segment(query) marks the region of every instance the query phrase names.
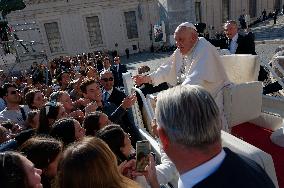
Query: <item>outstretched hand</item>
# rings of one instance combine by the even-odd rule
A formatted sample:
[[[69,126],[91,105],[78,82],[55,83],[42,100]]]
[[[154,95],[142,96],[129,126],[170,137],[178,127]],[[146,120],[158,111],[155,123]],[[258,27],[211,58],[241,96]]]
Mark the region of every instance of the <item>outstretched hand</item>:
[[[156,165],[154,157],[152,154],[149,154],[149,166],[148,164],[145,168],[145,171],[143,172],[132,171],[132,177],[143,176],[145,176],[146,179],[149,184],[150,184],[151,188],[158,188],[160,187],[158,181],[156,171],[155,165]]]
[[[127,109],[131,107],[136,102],[137,98],[135,94],[132,94],[130,95],[125,98],[124,99],[121,104],[122,108]]]

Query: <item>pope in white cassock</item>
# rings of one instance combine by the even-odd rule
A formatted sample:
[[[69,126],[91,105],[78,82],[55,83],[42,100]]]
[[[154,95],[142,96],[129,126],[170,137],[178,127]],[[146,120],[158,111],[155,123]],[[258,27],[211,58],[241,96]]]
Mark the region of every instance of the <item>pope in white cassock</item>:
[[[172,55],[169,61],[163,64],[155,71],[149,75],[138,75],[133,77],[135,83],[138,85],[145,83],[152,83],[155,87],[161,83],[166,82],[172,86],[180,84],[200,85],[210,92],[218,105],[222,115],[223,107],[223,95],[222,88],[229,83],[229,81],[222,64],[217,49],[203,37],[199,37],[195,27],[193,24],[186,22],[179,25],[176,29],[174,35],[176,42],[177,49],[175,51]],[[223,126],[223,129],[227,129],[226,123],[222,122]],[[224,115],[223,120],[224,121]]]

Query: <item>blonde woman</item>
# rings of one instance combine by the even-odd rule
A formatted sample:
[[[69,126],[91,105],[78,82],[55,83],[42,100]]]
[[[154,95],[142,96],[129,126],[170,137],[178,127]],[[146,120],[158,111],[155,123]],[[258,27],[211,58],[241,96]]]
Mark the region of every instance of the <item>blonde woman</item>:
[[[101,188],[138,188],[139,186],[133,181],[125,177],[119,172],[115,156],[107,145],[101,140],[97,138],[93,137],[87,137],[81,141],[73,144],[66,149],[63,155],[62,160],[59,165],[58,170],[58,174],[56,182],[56,186],[59,188],[94,188],[92,187]]]

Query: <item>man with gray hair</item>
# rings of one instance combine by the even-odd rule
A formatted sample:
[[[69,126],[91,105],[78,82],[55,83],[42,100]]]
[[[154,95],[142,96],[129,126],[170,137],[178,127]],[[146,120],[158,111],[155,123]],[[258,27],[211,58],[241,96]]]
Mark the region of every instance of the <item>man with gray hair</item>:
[[[222,148],[221,141],[221,126],[219,112],[218,108],[213,98],[206,90],[199,86],[193,85],[180,85],[162,92],[158,94],[156,109],[157,130],[163,149],[176,166],[180,174],[178,188],[188,188],[195,187],[199,188],[222,187],[228,187],[232,188],[236,187],[261,187],[266,188],[271,187],[275,187],[272,181],[261,167],[253,161],[245,157],[239,155],[226,148]]]

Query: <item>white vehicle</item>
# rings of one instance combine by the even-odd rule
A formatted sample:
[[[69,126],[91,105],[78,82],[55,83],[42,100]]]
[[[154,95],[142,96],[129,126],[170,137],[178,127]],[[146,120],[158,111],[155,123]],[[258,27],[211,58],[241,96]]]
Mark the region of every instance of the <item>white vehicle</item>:
[[[274,183],[276,187],[284,186],[284,160],[279,156],[284,156],[284,147],[279,146],[271,142],[270,135],[277,136],[281,130],[283,135],[284,100],[268,96],[262,94],[262,83],[257,81],[258,74],[260,65],[257,56],[249,55],[223,55],[221,58],[230,81],[234,84],[224,87],[224,112],[229,125],[229,132],[222,131],[222,140],[223,146],[230,148],[232,150],[253,160],[263,167]],[[124,73],[124,82],[126,94],[130,93],[134,90],[138,92],[142,99],[143,103],[143,109],[141,113],[137,104],[132,108],[135,123],[139,128],[140,132],[151,144],[153,149],[159,157],[160,152],[159,143],[153,136],[151,129],[151,121],[154,117],[155,99],[155,94],[144,96],[140,90],[134,87],[130,73]]]

